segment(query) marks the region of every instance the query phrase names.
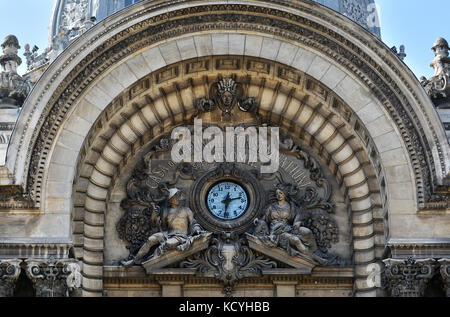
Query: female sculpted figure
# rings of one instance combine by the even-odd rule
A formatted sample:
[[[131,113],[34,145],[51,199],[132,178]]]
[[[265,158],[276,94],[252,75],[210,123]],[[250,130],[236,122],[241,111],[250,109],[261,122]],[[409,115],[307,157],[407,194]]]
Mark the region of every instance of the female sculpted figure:
[[[281,186],[277,186],[275,193],[277,201],[267,206],[265,210],[263,219],[257,219],[255,222],[256,227],[255,234],[264,244],[270,247],[280,247],[286,250],[291,255],[295,255],[302,254],[315,260],[321,264],[325,264],[326,260],[314,254],[317,249],[315,238],[311,230],[302,226],[299,213],[294,203],[289,202],[286,190]]]

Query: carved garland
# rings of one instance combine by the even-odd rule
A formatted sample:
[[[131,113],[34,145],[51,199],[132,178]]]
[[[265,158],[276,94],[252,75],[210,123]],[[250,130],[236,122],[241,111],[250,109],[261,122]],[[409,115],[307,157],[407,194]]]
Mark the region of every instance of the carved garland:
[[[214,22],[218,20],[224,21],[221,26],[233,29],[247,29],[255,31],[261,30],[302,42],[323,50],[328,50],[327,54],[336,59],[336,51],[341,55],[340,62],[352,68],[355,74],[360,77],[361,73],[356,71],[355,65],[366,74],[381,90],[369,84],[373,92],[385,105],[388,99],[393,106],[389,108],[391,115],[400,127],[405,143],[409,144],[408,148],[413,164],[416,168],[416,177],[420,202],[431,199],[431,188],[434,183],[435,171],[428,168],[432,161],[429,146],[420,136],[425,134],[420,126],[418,132],[409,115],[414,113],[410,105],[406,104],[409,114],[403,106],[400,100],[380,76],[385,77],[387,82],[394,86],[397,94],[402,94],[398,88],[383,70],[377,68],[378,74],[360,58],[331,40],[320,34],[285,21],[273,20],[274,16],[283,16],[320,29],[325,28],[301,17],[271,9],[263,9],[250,6],[224,5],[220,6],[189,8],[180,11],[177,15],[185,15],[196,12],[206,11],[212,8],[216,10],[262,11],[269,14],[272,18],[264,18],[247,15],[234,14],[198,16],[172,21],[149,27],[145,30],[126,39],[105,52],[91,63],[81,73],[80,71],[85,65],[107,46],[108,42],[94,51],[73,70],[70,77],[74,79],[54,105],[54,101],[49,102],[53,107],[43,126],[33,149],[32,160],[28,173],[27,190],[39,202],[39,194],[43,171],[43,165],[47,155],[41,151],[50,147],[60,123],[73,102],[93,78],[123,57],[150,44],[167,37],[173,37],[178,34],[206,30],[211,30],[218,27]],[[160,21],[175,13],[171,13],[149,19],[144,25]],[[327,34],[331,35],[338,39],[344,39],[340,35],[327,31]],[[51,100],[56,99],[62,89],[58,89]],[[142,39],[146,39],[134,47],[131,45]],[[282,32],[279,28],[287,30],[296,34]],[[360,49],[352,45],[352,49],[361,53]],[[376,67],[375,61],[369,59],[369,63]],[[123,36],[130,33],[125,31],[119,36]],[[179,25],[185,25],[185,29],[181,29]],[[263,25],[271,25],[269,29]],[[401,97],[406,103],[406,97]],[[171,29],[175,31],[167,32]]]

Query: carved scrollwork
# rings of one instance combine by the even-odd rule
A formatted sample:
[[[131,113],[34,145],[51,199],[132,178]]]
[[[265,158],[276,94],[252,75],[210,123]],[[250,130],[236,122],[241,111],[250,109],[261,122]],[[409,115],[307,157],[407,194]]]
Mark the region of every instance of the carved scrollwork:
[[[450,297],[450,260],[448,259],[442,259],[438,261],[440,265],[440,273],[443,283],[443,287],[447,297]]]
[[[81,286],[81,277],[80,268],[75,260],[64,260],[50,259],[46,261],[36,260],[26,260],[27,267],[26,272],[27,276],[29,277],[33,284],[37,297],[68,297],[71,291],[73,291]]]
[[[324,177],[320,166],[316,160],[307,153],[290,138],[285,138],[280,143],[280,149],[285,151],[300,160],[304,162],[304,168],[308,170],[310,174],[310,178],[316,185],[316,187],[320,188],[324,189],[324,193],[322,196],[318,195],[317,190],[315,187],[308,187],[305,191],[302,201],[310,207],[314,206],[325,210],[331,213],[334,206],[329,200],[331,196],[331,187],[327,180]]]
[[[392,297],[423,297],[424,295],[426,285],[430,279],[434,276],[435,270],[435,259],[414,259],[411,257],[405,260],[391,259],[384,260],[385,266],[385,271],[384,271],[387,287]]]
[[[16,260],[0,260],[0,297],[12,297],[14,292],[15,284],[18,278],[21,271],[20,264],[23,261],[15,259]]]
[[[245,238],[240,238],[237,234],[227,233],[221,233],[218,238],[213,238],[209,248],[205,251],[187,259],[180,263],[180,267],[185,268],[193,268],[197,270],[197,274],[201,275],[207,273],[214,273],[214,277],[222,282],[224,286],[224,292],[226,296],[231,296],[235,285],[240,280],[247,277],[255,277],[262,276],[263,269],[277,268],[277,263],[261,255],[257,254],[247,246],[247,242]]]
[[[209,112],[213,111],[218,108],[217,107],[214,101],[210,99],[205,98],[201,98],[196,101],[196,108],[202,112]]]

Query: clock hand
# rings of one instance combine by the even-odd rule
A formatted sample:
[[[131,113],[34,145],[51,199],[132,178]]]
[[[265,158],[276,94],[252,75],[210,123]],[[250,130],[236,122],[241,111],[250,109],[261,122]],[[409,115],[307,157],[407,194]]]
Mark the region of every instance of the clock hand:
[[[223,201],[222,199],[222,203],[227,204],[229,204],[230,200],[231,202],[229,195],[231,194],[228,192],[226,197]]]
[[[229,195],[231,194],[228,192],[226,197],[225,200],[221,200],[223,201],[221,202],[225,204],[225,212],[226,212],[231,201]]]

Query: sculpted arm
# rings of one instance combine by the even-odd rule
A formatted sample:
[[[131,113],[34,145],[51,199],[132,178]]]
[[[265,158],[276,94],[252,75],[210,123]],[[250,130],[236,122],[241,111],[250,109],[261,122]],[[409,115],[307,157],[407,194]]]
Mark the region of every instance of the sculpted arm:
[[[293,227],[295,228],[299,228],[303,226],[302,216],[301,214],[301,210],[298,210],[296,207],[295,209],[292,205],[293,221]]]
[[[191,208],[186,208],[187,213],[188,215],[189,225],[191,230],[190,230],[193,235],[200,234],[204,231],[202,229],[201,227],[194,218],[193,216],[193,212],[189,209]]]
[[[271,215],[272,209],[271,205],[268,205],[265,210],[264,213],[264,215],[263,220],[268,224],[270,224],[271,220]]]
[[[162,226],[161,211],[160,206],[156,205],[152,206],[152,211],[151,218],[152,226],[158,229],[159,232],[163,231],[162,230]]]

